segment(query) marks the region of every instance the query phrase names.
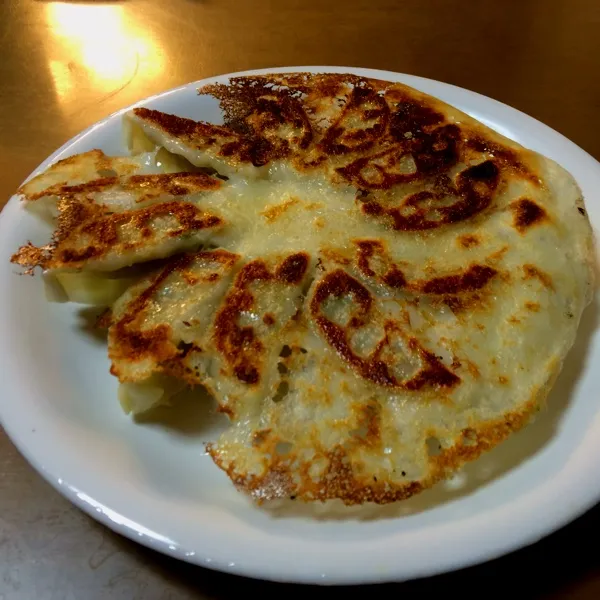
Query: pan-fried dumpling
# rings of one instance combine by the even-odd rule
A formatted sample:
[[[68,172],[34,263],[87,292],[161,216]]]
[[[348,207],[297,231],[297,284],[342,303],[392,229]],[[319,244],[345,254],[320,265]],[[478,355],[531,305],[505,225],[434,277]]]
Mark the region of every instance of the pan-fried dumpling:
[[[281,336],[293,326],[302,304],[307,286],[310,261],[306,253],[295,253],[244,262],[239,256],[219,249],[183,255],[159,272],[128,290],[114,305],[109,330],[109,356],[112,361],[112,371],[124,384],[122,398],[161,375],[179,378],[192,385],[202,384],[220,399],[221,409],[231,415],[244,412],[251,395],[259,401],[271,394],[279,382],[277,363]]]
[[[57,193],[57,226],[52,243],[40,248],[29,245],[22,247],[12,260],[28,268],[38,267],[50,272],[68,270],[114,271],[138,263],[167,257],[181,251],[197,248],[225,224],[222,218],[202,208],[202,194],[221,188],[221,180],[202,173],[178,173],[154,175],[135,175],[124,177],[106,177],[75,186],[62,186]]]
[[[99,148],[88,152],[69,157],[56,162],[43,172],[33,178],[19,188],[18,193],[26,201],[25,206],[31,211],[50,222],[57,216],[56,209],[56,203],[64,187],[75,186],[100,179],[137,174],[149,174],[162,172],[161,166],[156,163],[156,151],[141,153],[136,156],[108,157]]]
[[[243,135],[223,127],[176,116],[141,107],[134,109],[124,117],[128,133],[129,147],[149,147],[153,145],[164,148],[170,153],[184,158],[197,167],[214,169],[224,176],[231,176],[237,174],[252,178],[260,173],[254,166],[258,164],[250,142]]]

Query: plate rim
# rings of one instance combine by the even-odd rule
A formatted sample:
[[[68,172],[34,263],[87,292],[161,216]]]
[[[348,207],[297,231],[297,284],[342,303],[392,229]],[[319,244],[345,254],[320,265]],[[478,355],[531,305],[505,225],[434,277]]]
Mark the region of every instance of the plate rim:
[[[567,510],[556,511],[550,526],[547,520],[537,519],[535,527],[530,527],[527,531],[516,529],[517,535],[503,539],[503,543],[488,544],[487,548],[474,551],[455,551],[452,556],[425,564],[409,573],[400,571],[381,573],[375,571],[343,573],[339,568],[335,573],[308,573],[292,568],[282,574],[263,569],[247,568],[237,563],[218,564],[194,553],[183,552],[181,548],[171,546],[153,536],[151,531],[147,534],[140,534],[140,529],[128,524],[129,518],[98,503],[76,487],[45,468],[40,459],[26,442],[4,417],[0,400],[0,420],[7,436],[34,470],[72,504],[106,527],[121,535],[161,553],[213,570],[259,579],[292,583],[343,584],[357,584],[412,580],[464,568],[485,562],[529,545],[549,535],[584,514],[600,500],[600,482],[596,485],[594,493],[580,494]],[[517,119],[523,120],[556,140],[559,147],[564,146],[567,153],[574,153],[593,170],[600,186],[600,162],[561,133],[522,111],[477,92],[442,81],[410,74],[370,68],[331,66],[290,66],[257,69],[223,74],[189,82],[141,99],[108,115],[85,129],[59,147],[34,169],[23,182],[27,181],[68,152],[71,147],[132,108],[209,83],[240,76],[282,72],[346,72],[395,81],[401,81],[420,90],[418,83],[426,85],[439,85],[460,94],[465,94],[486,105],[493,106]],[[0,232],[6,227],[17,207],[18,199],[13,194],[0,214]],[[4,301],[0,295],[0,304]]]

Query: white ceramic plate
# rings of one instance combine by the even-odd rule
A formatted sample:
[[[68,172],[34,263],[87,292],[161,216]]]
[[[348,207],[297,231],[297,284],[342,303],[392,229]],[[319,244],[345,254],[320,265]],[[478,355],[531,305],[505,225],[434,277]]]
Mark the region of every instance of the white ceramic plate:
[[[353,583],[411,579],[478,563],[533,542],[580,515],[600,499],[600,337],[597,331],[597,302],[585,312],[577,342],[549,401],[550,408],[530,427],[466,469],[458,479],[396,506],[350,510],[303,508],[290,501],[277,510],[258,510],[238,494],[205,453],[203,443],[213,438],[223,425],[217,416],[185,402],[152,423],[136,424],[122,413],[116,398],[116,381],[109,374],[105,343],[85,331],[86,313],[76,306],[46,303],[40,279],[17,275],[7,259],[23,241],[43,242],[49,232],[23,211],[14,197],[0,216],[0,349],[1,361],[0,416],[6,431],[31,464],[68,499],[108,527],[157,550],[203,566],[248,576],[284,581],[323,583]],[[504,134],[557,160],[573,173],[584,192],[592,223],[600,225],[600,165],[590,156],[556,132],[520,112],[477,94],[428,79],[372,70],[319,67],[269,70],[352,71],[361,75],[401,81],[459,107]],[[34,175],[58,159],[99,146],[107,153],[123,153],[119,112],[76,137],[42,163]],[[220,114],[215,101],[196,95],[197,82],[142,101],[143,105],[194,118],[219,121]],[[202,82],[226,81],[226,75]]]

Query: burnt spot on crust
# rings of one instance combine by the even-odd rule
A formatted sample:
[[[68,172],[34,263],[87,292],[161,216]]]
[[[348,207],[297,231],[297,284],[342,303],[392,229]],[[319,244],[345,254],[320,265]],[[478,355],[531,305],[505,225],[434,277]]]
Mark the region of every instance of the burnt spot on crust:
[[[464,170],[458,174],[454,182],[447,178],[439,179],[434,190],[423,190],[406,197],[399,206],[389,206],[389,199],[384,195],[371,194],[362,202],[361,207],[364,214],[390,222],[394,230],[402,231],[413,231],[433,229],[448,224],[457,223],[468,219],[483,211],[490,205],[499,180],[499,170],[493,161],[489,160]],[[456,199],[452,204],[448,204],[448,198]]]
[[[239,321],[241,313],[251,311],[254,305],[255,297],[249,286],[255,282],[276,281],[286,285],[298,285],[304,279],[309,263],[309,256],[305,253],[296,253],[286,257],[271,272],[265,261],[258,259],[245,264],[238,274],[232,288],[224,299],[223,305],[216,315],[213,328],[213,336],[216,348],[231,367],[236,378],[242,382],[251,385],[259,383],[261,377],[262,357],[265,348],[252,325],[240,326]],[[264,317],[264,323],[271,326],[275,324],[275,317],[268,313]]]
[[[309,257],[307,253],[297,253],[285,258],[281,264],[277,266],[275,273],[275,279],[287,284],[297,284],[301,282],[307,270],[309,262]]]
[[[459,383],[460,379],[442,364],[437,357],[423,348],[417,340],[405,334],[398,324],[391,321],[384,322],[385,336],[367,358],[356,355],[351,346],[350,337],[358,329],[365,326],[373,316],[372,311],[373,299],[370,292],[362,284],[342,270],[336,270],[327,274],[316,286],[310,306],[311,313],[322,335],[342,359],[348,364],[362,377],[382,386],[403,388],[410,390],[418,390],[426,386],[443,387],[453,387]],[[400,381],[382,357],[389,348],[393,335],[405,338],[408,350],[422,364],[414,376]],[[323,314],[322,307],[329,298],[339,298],[346,296],[352,297],[355,307],[346,327],[334,322]]]
[[[522,198],[512,203],[510,207],[513,213],[513,225],[520,233],[524,233],[533,226],[540,224],[547,219],[547,215],[544,209],[532,200],[526,198]]]
[[[482,265],[472,265],[464,273],[433,278],[420,284],[420,289],[427,294],[455,294],[478,290],[482,288],[498,273],[496,269]]]
[[[199,94],[208,94],[218,99],[225,116],[226,125],[250,141],[250,148],[246,160],[250,160],[255,166],[264,165],[271,161],[287,157],[291,154],[307,148],[313,139],[312,127],[303,107],[295,92],[289,88],[275,87],[266,78],[232,78],[229,85],[215,84],[206,86],[199,90]]]
[[[529,280],[536,279],[541,282],[543,286],[549,289],[554,289],[552,279],[549,274],[546,273],[534,265],[526,264],[522,266],[524,274],[523,278],[525,281]]]
[[[458,273],[418,280],[408,281],[402,271],[389,257],[381,241],[377,240],[360,240],[355,242],[357,249],[357,267],[364,276],[377,279],[391,288],[403,288],[416,294],[453,295],[463,294],[481,290],[498,274],[497,270],[487,265],[473,264]],[[378,269],[383,272],[377,273],[372,265],[372,258],[378,256]]]
[[[458,237],[457,240],[458,245],[463,248],[468,249],[478,246],[480,244],[480,240],[478,236],[474,234],[465,234]]]
[[[242,363],[234,366],[234,373],[237,378],[244,383],[251,385],[259,383],[260,375],[258,369],[252,365],[242,362]],[[258,340],[255,340],[254,346],[258,352],[262,351],[262,346]],[[243,340],[244,336],[243,335],[237,339]],[[249,328],[244,328],[244,334]],[[250,337],[250,342],[253,340]]]
[[[445,120],[443,115],[439,112],[431,108],[418,103],[407,97],[399,98],[396,94],[388,93],[388,97],[392,100],[393,105],[395,105],[395,111],[392,116],[390,126],[390,133],[392,137],[398,141],[417,138],[419,133],[435,125],[439,125]]]
[[[529,169],[519,157],[517,152],[513,149],[487,139],[483,139],[480,135],[476,134],[471,131],[465,131],[465,136],[464,144],[466,148],[473,150],[478,153],[494,157],[502,167],[527,180],[535,186],[539,187],[541,183],[540,179]]]
[[[193,352],[202,352],[202,349],[194,343],[191,342],[189,343],[181,341],[177,344],[177,348],[179,351],[179,357],[184,358]]]
[[[536,302],[529,302],[529,301],[525,303],[525,307],[528,311],[535,312],[539,312],[540,308],[540,304]]]
[[[402,271],[393,265],[382,277],[382,282],[386,285],[391,288],[401,288],[406,286],[406,279]]]
[[[379,138],[385,133],[389,119],[389,109],[385,99],[370,88],[365,86],[355,86],[352,91],[337,121],[328,128],[319,144],[320,149],[326,154],[332,156],[367,150],[372,147]]]

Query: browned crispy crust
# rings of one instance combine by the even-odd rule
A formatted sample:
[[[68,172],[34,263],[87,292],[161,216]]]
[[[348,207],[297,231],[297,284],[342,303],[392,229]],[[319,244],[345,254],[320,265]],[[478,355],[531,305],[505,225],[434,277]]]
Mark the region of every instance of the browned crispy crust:
[[[478,131],[449,120],[433,99],[418,94],[402,85],[343,74],[283,75],[233,78],[228,85],[218,84],[202,87],[199,92],[218,98],[225,113],[226,124],[239,135],[235,146],[227,149],[241,160],[257,165],[280,159],[290,160],[300,170],[332,167],[335,174],[358,188],[357,197],[363,202],[362,210],[368,217],[381,220],[399,231],[427,230],[471,218],[490,206],[496,189],[502,184],[503,173],[517,174],[538,186],[540,180],[516,151],[491,139],[483,139]],[[397,184],[423,182],[430,188],[407,196],[400,204],[389,204],[387,191]],[[456,165],[484,153],[494,157],[465,168],[454,179],[448,175]],[[324,126],[319,119],[319,107],[337,104],[343,106],[333,120]],[[399,165],[410,156],[414,164],[412,169],[399,170]],[[449,205],[443,201],[450,195],[456,200]],[[279,136],[291,128],[293,135]]]
[[[471,123],[458,123],[448,116],[441,104],[402,85],[344,74],[288,74],[235,78],[227,85],[207,85],[199,92],[217,97],[225,113],[225,126],[215,126],[143,108],[134,109],[134,115],[189,145],[231,162],[260,167],[281,159],[307,175],[317,170],[326,172],[333,182],[353,185],[362,216],[394,231],[394,235],[427,235],[435,230],[479,217],[493,211],[495,198],[509,180],[521,179],[531,186],[542,186],[530,156],[491,134],[485,136]],[[476,365],[467,359],[457,359],[449,366],[425,348],[401,321],[387,320],[382,325],[386,335],[368,357],[357,355],[349,341],[353,333],[371,321],[376,312],[375,300],[366,283],[375,282],[416,302],[424,295],[429,302],[445,302],[457,316],[472,315],[476,306],[484,305],[497,281],[510,277],[497,266],[505,250],[453,272],[412,279],[400,262],[393,262],[381,240],[353,240],[351,249],[328,249],[320,255],[337,266],[320,274],[304,307],[305,316],[340,359],[359,377],[377,386],[422,394],[441,402],[462,383],[458,368],[463,366],[473,378],[483,377]],[[263,475],[249,474],[232,460],[224,459],[217,445],[207,447],[212,457],[238,487],[261,500],[293,495],[306,500],[342,499],[347,505],[366,502],[387,503],[409,498],[496,445],[525,425],[538,407],[558,371],[557,365],[548,384],[499,419],[475,424],[459,433],[453,444],[429,456],[429,472],[417,481],[363,475],[350,460],[353,448],[364,446],[382,453],[381,405],[371,400],[358,408],[360,433],[345,445],[324,448],[318,440],[309,440],[315,455],[309,462],[276,449],[283,441],[269,428],[255,432],[251,445],[265,456]],[[298,251],[272,266],[260,258],[247,263],[238,272],[214,319],[212,341],[239,383],[251,391],[261,383],[265,346],[252,327],[239,326],[239,315],[255,306],[252,283],[270,281],[297,286],[309,272],[309,255]],[[177,256],[127,308],[127,312],[111,325],[113,373],[122,378],[118,362],[152,360],[162,371],[195,383],[202,383],[197,374],[186,372],[185,357],[202,349],[174,342],[168,324],[145,328],[142,320],[147,305],[173,270],[181,270],[189,286],[197,283],[196,276],[184,273],[193,255]],[[81,186],[58,186],[51,192],[77,204],[63,210],[62,241],[72,232],[79,240],[84,222],[97,238],[114,245],[116,220],[131,217],[85,213],[95,210],[80,199],[117,183],[108,177]],[[525,196],[509,206],[513,226],[522,236],[550,219],[543,208]],[[385,357],[395,335],[422,366],[411,376],[403,380],[393,372]],[[171,196],[215,189],[221,184],[211,177],[196,178],[179,175],[161,183]],[[354,305],[348,324],[343,326],[326,317],[324,306],[328,299],[350,296]],[[36,249],[27,245],[14,257],[15,263],[49,265],[57,249]],[[179,201],[178,206],[181,230],[221,225],[217,216],[205,221]],[[552,278],[534,265],[523,265],[523,280],[552,289]],[[59,257],[61,264],[79,264],[93,255],[94,249],[78,249],[78,254],[67,248]],[[481,234],[461,235],[455,242],[466,251],[483,243]],[[264,210],[263,217],[273,223],[295,200]],[[134,213],[140,231],[162,203]],[[208,253],[216,260],[234,262],[241,258],[221,250]],[[129,186],[157,187],[151,178],[129,178]],[[328,465],[317,479],[310,473],[311,464],[320,459]],[[277,323],[272,313],[263,314],[261,322],[269,328]],[[399,198],[394,192],[398,184],[408,185],[406,196]],[[528,301],[524,309],[536,313],[541,305]],[[233,409],[223,402],[219,409],[235,418]],[[498,375],[500,385],[511,383],[507,375]],[[334,107],[329,118],[321,118],[327,107]],[[142,200],[154,199],[152,190]]]
[[[196,121],[145,108],[136,108],[133,112],[137,116],[157,126],[169,135],[189,142],[199,148],[214,148],[219,156],[235,159],[241,162],[249,162],[257,167],[269,161],[263,154],[263,145],[260,140],[255,140],[249,136],[238,133],[229,128]]]
[[[359,240],[354,242],[358,249],[357,256],[357,265],[362,274],[370,278],[374,278],[389,287],[397,289],[404,289],[419,294],[449,295],[464,294],[482,289],[498,274],[497,270],[491,266],[480,264],[472,264],[456,273],[419,280],[409,282],[399,267],[390,260],[385,250],[383,243],[379,240]],[[386,264],[387,270],[379,276],[371,266],[371,260],[375,255]]]
[[[452,387],[460,383],[460,378],[443,365],[437,357],[423,348],[416,338],[410,336],[394,321],[386,321],[384,325],[386,335],[368,358],[358,356],[351,348],[349,338],[354,330],[363,326],[370,318],[373,305],[373,297],[367,288],[340,268],[329,273],[317,284],[310,306],[310,312],[325,339],[350,366],[361,376],[383,386],[403,388],[409,390],[418,390],[426,386]],[[421,358],[423,366],[414,376],[407,380],[401,381],[394,376],[381,356],[389,347],[392,333],[405,339],[408,347]],[[338,297],[351,294],[356,304],[356,308],[348,324],[345,328],[322,315],[321,307],[330,296]]]
[[[202,87],[199,93],[212,95],[219,99],[225,112],[226,127],[203,123],[143,108],[134,109],[134,115],[200,150],[210,150],[220,157],[259,166],[278,160],[288,160],[299,170],[328,169],[332,175],[356,186],[364,215],[384,222],[399,231],[427,230],[469,219],[487,209],[506,174],[517,175],[539,186],[539,180],[516,151],[490,139],[483,140],[478,130],[450,121],[432,99],[418,94],[402,85],[340,74],[264,76],[233,78],[228,85],[218,84]],[[427,188],[406,196],[400,204],[389,200],[389,190],[398,183],[424,183]],[[328,104],[342,106],[332,121],[323,124],[319,114],[319,106]],[[449,175],[459,163],[468,163],[484,153],[494,156],[462,169],[455,178]],[[398,168],[409,156],[413,163],[411,168],[403,170]],[[444,201],[449,195],[455,199],[451,205]]]
[[[259,384],[264,346],[256,336],[252,326],[240,327],[237,322],[241,312],[251,310],[255,299],[250,289],[252,283],[258,281],[278,281],[284,284],[297,285],[302,281],[307,270],[310,258],[307,253],[296,253],[287,257],[271,272],[264,260],[255,260],[245,265],[237,276],[231,290],[224,300],[223,305],[217,313],[214,325],[214,334],[215,346],[232,368],[237,379],[249,385]]]
[[[81,184],[75,185],[57,184],[37,193],[28,195],[30,200],[36,200],[42,197],[50,195],[66,198],[84,198],[95,192],[103,192],[118,187],[126,191],[136,191],[145,192],[136,197],[136,202],[141,203],[162,196],[178,196],[205,191],[212,191],[218,189],[223,184],[220,180],[204,173],[165,173],[167,174],[133,175],[125,178],[117,177],[103,177]]]
[[[300,461],[295,457],[277,451],[277,447],[282,441],[269,430],[262,430],[254,443],[270,458],[269,469],[263,475],[254,475],[236,471],[236,463],[224,464],[216,446],[210,443],[207,448],[216,464],[223,468],[236,486],[256,499],[259,503],[283,497],[312,501],[342,500],[347,506],[366,503],[385,504],[401,501],[421,492],[449,476],[466,463],[475,460],[527,425],[540,408],[560,371],[560,363],[554,363],[546,383],[536,390],[518,409],[508,412],[500,418],[477,424],[462,430],[451,446],[439,449],[439,453],[430,455],[428,474],[417,481],[391,482],[387,478],[374,475],[365,475],[353,469],[348,445],[325,449],[314,443],[315,452],[311,461]],[[376,405],[366,405],[363,424],[365,434],[354,441],[356,445],[380,447],[378,410]],[[309,473],[312,463],[324,460],[328,466],[321,476],[316,478]],[[401,472],[402,477],[406,477],[406,472]]]
[[[514,217],[513,223],[515,228],[521,233],[527,232],[530,228],[543,222],[548,219],[547,215],[544,209],[532,200],[527,198],[522,198],[512,203],[511,207]]]
[[[536,279],[544,286],[549,289],[553,289],[553,284],[552,279],[549,274],[546,273],[539,268],[534,265],[527,264],[523,266],[524,275],[523,279],[527,281],[528,280]]]
[[[107,173],[113,171],[114,161],[99,149],[94,149],[87,152],[74,155],[58,161],[51,166],[47,171],[27,182],[18,189],[17,193],[23,196],[27,199],[35,199],[41,196],[39,193],[33,191],[40,178],[44,177],[48,172],[57,172],[62,173],[63,177],[62,183],[57,185],[65,185],[72,175],[78,176],[82,170],[83,165],[89,168],[91,166],[98,177],[102,177],[102,173]],[[120,167],[122,174],[132,173],[135,168],[133,164],[128,164]]]
[[[320,448],[316,443],[314,458],[309,462],[302,462],[291,467],[289,457],[281,456],[276,449],[281,440],[265,431],[257,442],[265,454],[271,456],[269,467],[265,474],[256,476],[237,472],[235,462],[225,466],[215,445],[209,444],[207,448],[216,464],[223,468],[234,484],[260,502],[286,497],[308,501],[324,501],[338,499],[349,505],[368,503],[386,504],[410,498],[450,475],[466,463],[476,459],[502,442],[512,434],[525,426],[539,407],[539,399],[536,395],[519,410],[510,412],[499,419],[463,430],[455,444],[430,457],[430,468],[427,476],[417,481],[408,481],[401,483],[390,482],[387,478],[367,477],[354,471],[347,450],[340,446],[330,449]],[[309,474],[310,466],[317,460],[325,460],[328,466],[322,476],[316,479]],[[376,426],[370,429],[361,443],[367,445],[377,445],[379,438]]]
[[[185,276],[188,268],[195,261],[205,259],[221,265],[231,266],[239,259],[238,255],[222,250],[215,250],[184,254],[172,258],[166,266],[156,273],[149,285],[127,305],[126,309],[116,321],[112,321],[109,333],[109,356],[112,362],[111,373],[125,380],[118,367],[121,362],[135,363],[150,358],[158,364],[163,372],[181,377],[186,371],[179,362],[192,349],[188,347],[179,347],[172,339],[170,326],[161,324],[153,327],[144,326],[145,316],[152,299],[161,288],[165,280],[175,271],[179,271]],[[190,384],[201,383],[190,374]],[[198,283],[200,279],[196,278],[190,285]]]
[[[222,226],[224,222],[220,217],[207,213],[191,203],[176,201],[165,202],[151,205],[141,209],[114,213],[108,211],[101,205],[64,198],[59,203],[59,225],[52,244],[38,249],[30,244],[23,247],[11,258],[11,262],[30,268],[38,266],[44,269],[66,268],[75,269],[83,267],[89,260],[101,258],[109,252],[118,252],[131,251],[148,245],[158,235],[152,226],[154,220],[161,217],[171,217],[178,223],[167,233],[171,237],[177,237],[200,230]],[[128,224],[137,232],[136,239],[123,239],[118,230]]]
[[[28,195],[28,200],[33,201],[45,196],[55,196],[59,198],[57,205],[59,213],[58,224],[51,244],[38,248],[28,243],[12,256],[11,261],[24,267],[30,271],[37,266],[43,269],[60,268],[79,269],[88,261],[100,259],[109,252],[130,252],[151,244],[158,235],[151,225],[157,218],[168,217],[175,219],[178,225],[171,228],[168,236],[177,237],[204,229],[223,226],[222,218],[207,213],[196,206],[179,199],[190,194],[218,190],[223,181],[203,173],[170,173],[149,175],[133,175],[125,177],[101,177],[82,184],[74,185],[56,184],[40,192]],[[95,202],[93,194],[115,189],[134,192],[136,202],[141,208],[118,212]],[[119,231],[126,226],[138,232],[135,239],[123,239]]]

